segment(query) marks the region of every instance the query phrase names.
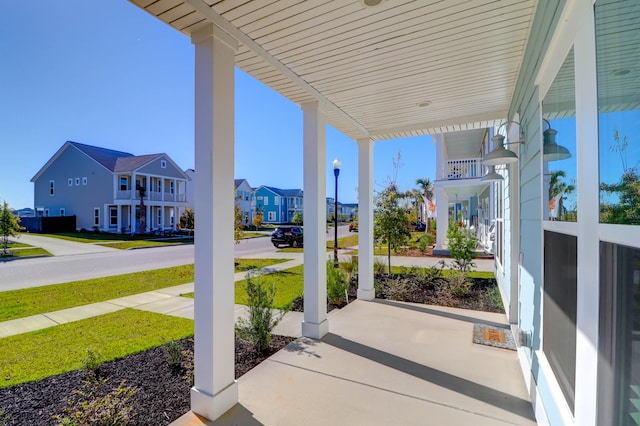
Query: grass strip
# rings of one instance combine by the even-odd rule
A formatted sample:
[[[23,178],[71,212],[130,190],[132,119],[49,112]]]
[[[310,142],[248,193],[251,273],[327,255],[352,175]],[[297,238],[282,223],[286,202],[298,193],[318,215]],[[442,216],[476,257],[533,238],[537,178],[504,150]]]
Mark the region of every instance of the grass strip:
[[[7,255],[0,254],[0,258],[11,258],[20,257],[43,256],[51,256],[51,253],[42,248],[36,247],[28,247],[24,248],[18,248],[14,250],[7,251]]]
[[[276,308],[283,308],[295,299],[303,295],[303,278],[304,265],[300,265],[293,268],[288,269],[263,275],[259,278],[265,286],[276,285],[276,290],[274,304]],[[235,283],[234,303],[246,305],[247,301],[246,286],[246,279]],[[180,296],[194,298],[194,292],[189,292]]]
[[[25,289],[0,292],[0,322],[63,309],[104,301],[192,282],[194,278],[194,264],[180,266],[113,276],[78,281]],[[286,261],[288,259],[237,259],[236,272],[259,268]]]
[[[127,241],[111,242],[97,243],[96,245],[123,250],[134,248],[164,246],[182,244],[184,243],[181,241],[150,241],[141,240],[137,241]],[[192,243],[193,239],[189,242]]]
[[[29,316],[122,297],[186,283],[193,282],[193,264],[107,277],[84,280],[25,289],[0,292],[0,322]]]
[[[0,388],[36,380],[81,368],[89,350],[93,351],[101,362],[116,359],[161,345],[165,342],[186,337],[193,334],[193,321],[185,319],[132,309],[125,309],[116,312],[41,330],[0,339]]]

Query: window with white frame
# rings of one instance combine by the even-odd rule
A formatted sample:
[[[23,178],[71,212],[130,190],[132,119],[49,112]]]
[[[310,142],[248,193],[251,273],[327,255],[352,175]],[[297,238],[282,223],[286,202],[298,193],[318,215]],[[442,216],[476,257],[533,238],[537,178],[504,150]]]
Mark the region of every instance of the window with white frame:
[[[110,222],[109,222],[111,226],[117,226],[118,220],[118,207],[111,207],[110,210]]]
[[[94,226],[99,226],[100,224],[100,208],[94,208]]]
[[[268,204],[269,199],[268,197],[264,197],[264,204],[266,207],[269,203]]]
[[[161,168],[166,168],[167,164],[168,163],[164,160],[161,160]]]
[[[272,211],[269,211],[268,214],[268,221],[270,221],[272,222],[276,220],[276,212]]]
[[[50,180],[49,183],[49,195],[51,196],[55,195],[55,182],[54,180]]]
[[[158,226],[162,226],[162,208],[159,208],[157,211],[157,224]]]
[[[87,185],[88,182],[88,178],[86,177],[82,177],[82,185]]]
[[[121,191],[125,191],[128,190],[128,177],[120,177],[120,189]]]
[[[80,185],[80,179],[81,178],[77,177],[75,179],[75,185],[78,186]]]
[[[73,186],[73,178],[69,178],[68,181],[68,186]]]
[[[274,199],[274,205],[279,205],[280,198],[279,196],[275,196]]]

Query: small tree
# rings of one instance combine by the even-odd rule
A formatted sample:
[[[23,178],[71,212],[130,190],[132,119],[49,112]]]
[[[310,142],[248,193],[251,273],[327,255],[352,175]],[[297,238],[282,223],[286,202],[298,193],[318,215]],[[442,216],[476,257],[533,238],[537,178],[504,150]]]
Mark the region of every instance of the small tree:
[[[239,244],[242,239],[242,224],[243,218],[242,211],[238,205],[234,205],[234,236],[235,244]]]
[[[182,229],[188,229],[190,233],[194,228],[195,222],[194,213],[193,209],[189,208],[186,208],[180,218],[180,225]]]
[[[472,259],[473,251],[477,243],[477,241],[472,231],[460,226],[454,221],[450,226],[447,234],[449,251],[453,259],[453,267],[463,273],[469,271],[475,264]]]
[[[392,183],[378,195],[376,202],[376,209],[374,217],[374,237],[377,243],[386,243],[388,246],[388,273],[391,274],[391,250],[397,251],[407,244],[410,237],[410,214],[409,210],[401,205],[401,196],[395,184]]]
[[[262,225],[263,221],[263,213],[260,211],[256,211],[252,219],[252,223],[255,227],[257,231]]]
[[[4,201],[1,208],[0,213],[0,236],[2,244],[3,250],[2,254],[5,256],[7,255],[7,248],[9,241],[9,237],[15,237],[19,236],[18,232],[24,229],[19,225],[20,219],[12,214],[13,213],[9,207],[8,203]]]
[[[296,211],[291,221],[294,225],[302,225],[303,223],[303,217],[301,213],[297,211]]]
[[[289,309],[288,307],[278,312],[274,309],[274,300],[276,291],[275,284],[270,285],[265,285],[259,277],[255,278],[247,275],[246,286],[248,313],[248,318],[239,318],[236,323],[235,329],[239,337],[252,343],[255,347],[256,351],[263,353],[268,350],[273,329],[275,328]]]

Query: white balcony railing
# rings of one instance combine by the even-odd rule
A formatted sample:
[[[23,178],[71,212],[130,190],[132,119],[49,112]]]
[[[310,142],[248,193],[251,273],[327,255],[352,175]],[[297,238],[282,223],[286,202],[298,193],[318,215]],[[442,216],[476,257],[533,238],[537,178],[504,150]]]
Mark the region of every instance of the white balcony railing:
[[[448,160],[445,166],[444,176],[439,177],[443,180],[451,180],[477,178],[481,177],[482,169],[480,158],[473,158],[469,159],[464,159]]]
[[[123,199],[131,199],[132,191],[130,190],[120,190],[116,191],[116,199],[122,200]]]

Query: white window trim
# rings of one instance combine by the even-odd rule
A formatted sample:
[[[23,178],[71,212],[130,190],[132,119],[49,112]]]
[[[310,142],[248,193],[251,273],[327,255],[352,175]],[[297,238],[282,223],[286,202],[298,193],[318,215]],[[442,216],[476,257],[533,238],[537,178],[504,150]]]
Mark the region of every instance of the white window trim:
[[[100,226],[100,208],[94,208],[94,213],[93,226]],[[96,222],[97,220],[97,224]]]
[[[167,164],[166,160],[161,160],[161,163],[160,161],[161,168],[166,168]]]
[[[82,185],[87,185],[88,182],[88,178],[86,177],[82,177]]]
[[[81,178],[77,177],[75,179],[75,185],[78,186],[80,185],[80,179]]]
[[[55,182],[54,180],[50,180],[49,183],[49,194],[50,196],[54,196],[55,194]]]
[[[68,178],[68,186],[73,186],[73,178]]]

